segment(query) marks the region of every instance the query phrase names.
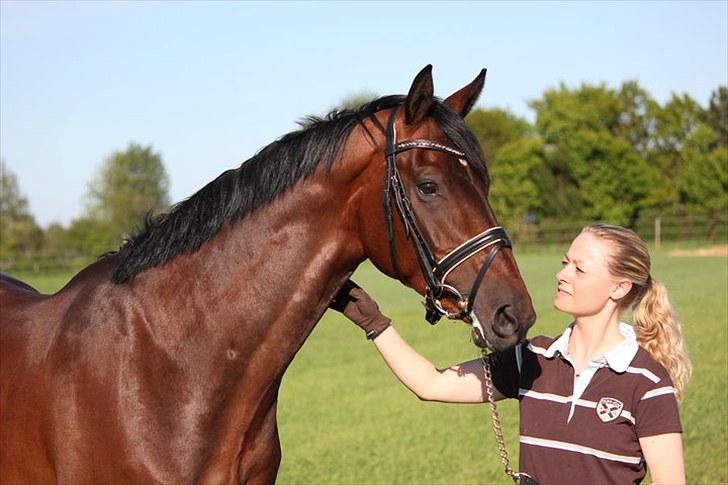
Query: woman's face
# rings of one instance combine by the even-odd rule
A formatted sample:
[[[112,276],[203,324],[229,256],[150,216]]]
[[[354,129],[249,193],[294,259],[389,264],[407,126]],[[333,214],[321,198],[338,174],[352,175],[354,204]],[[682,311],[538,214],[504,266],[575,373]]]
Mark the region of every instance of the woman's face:
[[[572,243],[562,261],[562,269],[556,274],[557,284],[557,290],[553,306],[558,310],[578,317],[595,315],[603,309],[612,296],[618,281],[609,271],[607,266],[610,253],[609,244],[601,240],[589,232],[583,232]]]

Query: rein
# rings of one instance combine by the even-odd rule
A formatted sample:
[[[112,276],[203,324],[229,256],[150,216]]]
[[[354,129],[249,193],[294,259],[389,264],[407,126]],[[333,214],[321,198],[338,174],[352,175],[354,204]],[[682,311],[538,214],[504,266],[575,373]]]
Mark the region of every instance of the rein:
[[[412,242],[426,285],[425,295],[426,319],[430,324],[436,324],[442,316],[452,319],[459,319],[470,323],[479,330],[485,339],[485,332],[473,311],[473,307],[476,295],[486,273],[500,249],[512,246],[504,228],[497,226],[486,230],[463,243],[440,260],[436,259],[419,226],[406,192],[397,167],[396,155],[412,149],[422,149],[440,151],[464,161],[465,154],[461,151],[431,140],[421,139],[408,140],[397,142],[395,120],[398,108],[394,108],[389,116],[386,131],[386,176],[383,201],[390,256],[394,272],[397,278],[404,283],[398,263],[394,238],[392,199],[396,206],[407,237]],[[463,294],[453,286],[446,283],[447,277],[459,265],[486,248],[491,248],[488,256],[478,272],[469,293]],[[449,294],[457,300],[459,312],[450,312],[443,308],[441,299]]]

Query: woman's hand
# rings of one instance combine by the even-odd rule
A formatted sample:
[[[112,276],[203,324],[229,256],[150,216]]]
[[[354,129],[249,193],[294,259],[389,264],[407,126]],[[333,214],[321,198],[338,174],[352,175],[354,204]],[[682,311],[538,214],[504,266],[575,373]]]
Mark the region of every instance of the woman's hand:
[[[390,326],[391,320],[381,313],[375,301],[361,288],[351,280],[348,280],[334,298],[329,306],[333,309],[342,313],[358,326],[364,330],[368,339],[374,339]]]
[[[440,370],[409,346],[390,324],[390,320],[380,312],[376,302],[362,289],[352,281],[348,281],[335,297],[329,307],[342,313],[365,331],[368,337],[374,339],[374,344],[392,371],[403,384],[422,400],[461,403],[477,403],[485,401],[485,387],[481,360],[477,359]],[[502,395],[494,388],[495,400],[502,399]]]

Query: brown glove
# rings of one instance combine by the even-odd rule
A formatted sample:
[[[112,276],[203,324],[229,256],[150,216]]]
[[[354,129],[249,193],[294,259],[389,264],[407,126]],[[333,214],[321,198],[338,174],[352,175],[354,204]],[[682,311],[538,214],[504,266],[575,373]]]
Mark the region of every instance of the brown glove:
[[[386,329],[391,324],[391,320],[381,313],[375,301],[362,289],[357,284],[349,280],[335,296],[330,305],[331,308],[342,313],[358,326],[364,330],[368,339],[374,339]]]

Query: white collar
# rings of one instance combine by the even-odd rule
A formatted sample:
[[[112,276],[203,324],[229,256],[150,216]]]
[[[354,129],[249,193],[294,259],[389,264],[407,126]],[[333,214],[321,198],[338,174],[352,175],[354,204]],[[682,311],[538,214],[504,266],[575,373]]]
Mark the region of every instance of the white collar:
[[[616,372],[621,373],[626,371],[637,352],[639,347],[637,342],[635,333],[631,325],[621,322],[619,322],[619,330],[624,338],[621,342],[604,354],[602,357],[610,367]],[[553,342],[542,354],[547,358],[553,358],[557,351],[565,356],[568,356],[568,346],[573,324],[570,324],[565,330],[562,335]]]

